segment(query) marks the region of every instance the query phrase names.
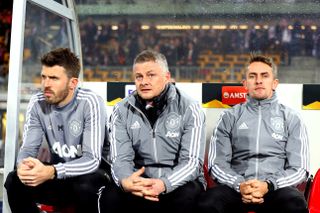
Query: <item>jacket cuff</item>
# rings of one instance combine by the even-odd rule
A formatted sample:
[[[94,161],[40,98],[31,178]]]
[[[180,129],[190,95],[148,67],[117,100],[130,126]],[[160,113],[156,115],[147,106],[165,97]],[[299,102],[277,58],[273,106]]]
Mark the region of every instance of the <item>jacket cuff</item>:
[[[170,192],[174,190],[169,181],[167,178],[161,177],[160,179],[163,181],[166,189],[163,193],[165,194]]]
[[[65,176],[65,168],[63,164],[61,163],[57,163],[59,164],[52,165],[55,167],[56,173],[56,178],[59,179],[63,179]]]
[[[270,192],[274,191],[274,184],[269,180],[266,181],[268,188],[268,192]]]
[[[232,188],[238,192],[240,192],[240,184],[246,180],[242,177],[239,178],[238,176],[237,178],[232,186]]]
[[[234,184],[233,187],[237,192],[240,192],[240,183],[238,182]]]
[[[278,188],[276,180],[272,178],[268,178],[266,181],[268,184],[269,187],[269,183],[273,185],[273,190],[277,190]]]

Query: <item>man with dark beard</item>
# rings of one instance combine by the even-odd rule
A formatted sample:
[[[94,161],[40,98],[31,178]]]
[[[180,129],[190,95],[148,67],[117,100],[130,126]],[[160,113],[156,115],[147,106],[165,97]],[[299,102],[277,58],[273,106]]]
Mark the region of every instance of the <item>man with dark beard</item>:
[[[41,77],[42,91],[32,96],[27,109],[22,145],[17,160],[17,169],[8,175],[5,185],[11,210],[14,213],[26,212],[31,213],[39,212],[37,203],[53,205],[63,207],[72,204],[77,212],[98,212],[98,200],[105,183],[105,176],[99,169],[101,158],[101,152],[105,136],[106,116],[104,100],[90,90],[77,87],[80,68],[79,60],[69,49],[59,48],[44,55],[41,59],[42,66]],[[50,162],[41,162],[37,157],[44,138],[47,142],[50,152]]]

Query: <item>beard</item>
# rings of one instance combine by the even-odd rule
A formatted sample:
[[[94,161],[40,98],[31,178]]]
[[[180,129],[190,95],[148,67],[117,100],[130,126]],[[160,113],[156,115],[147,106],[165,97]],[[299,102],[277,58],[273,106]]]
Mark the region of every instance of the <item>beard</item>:
[[[59,103],[60,103],[66,99],[66,98],[69,94],[69,90],[66,86],[64,89],[57,92],[51,91],[52,95],[53,96],[49,97],[45,96],[46,102],[50,104],[59,105]]]

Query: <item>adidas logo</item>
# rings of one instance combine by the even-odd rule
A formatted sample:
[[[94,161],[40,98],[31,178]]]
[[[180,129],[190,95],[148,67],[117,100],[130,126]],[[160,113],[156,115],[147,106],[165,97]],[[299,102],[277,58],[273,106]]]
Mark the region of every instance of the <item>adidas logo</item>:
[[[238,127],[239,131],[241,129],[248,129],[248,127],[246,123],[244,122]]]
[[[131,126],[130,128],[132,129],[136,129],[141,128],[141,127],[138,121],[135,121]]]

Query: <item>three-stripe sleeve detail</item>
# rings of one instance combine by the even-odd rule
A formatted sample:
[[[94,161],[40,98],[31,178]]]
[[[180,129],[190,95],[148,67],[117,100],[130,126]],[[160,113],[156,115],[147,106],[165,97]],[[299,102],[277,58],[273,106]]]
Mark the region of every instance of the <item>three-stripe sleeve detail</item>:
[[[175,172],[170,176],[169,175],[168,179],[171,183],[172,186],[179,185],[179,182],[183,181],[183,179],[184,179],[193,173],[197,168],[199,164],[199,159],[201,143],[201,137],[203,125],[201,117],[201,110],[198,104],[190,105],[190,109],[193,117],[193,122],[194,127],[192,130],[190,141],[189,152],[189,159],[188,163]]]

